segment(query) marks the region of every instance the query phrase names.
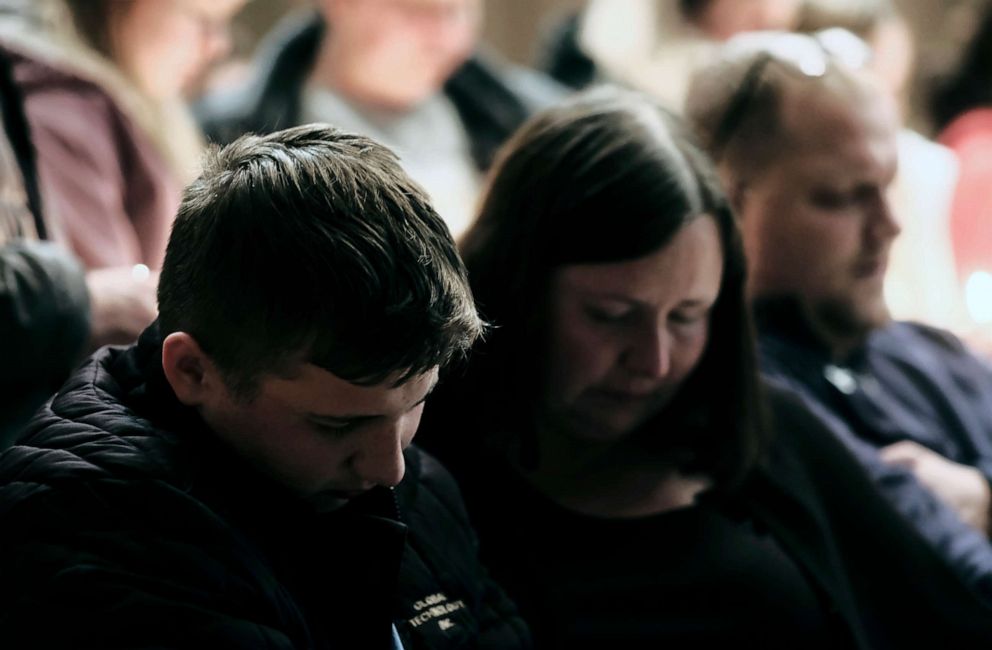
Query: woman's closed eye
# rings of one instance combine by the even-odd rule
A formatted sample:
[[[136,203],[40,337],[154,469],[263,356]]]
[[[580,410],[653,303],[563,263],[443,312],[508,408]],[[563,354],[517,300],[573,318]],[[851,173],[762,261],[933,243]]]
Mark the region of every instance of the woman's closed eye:
[[[673,311],[669,316],[670,322],[679,325],[694,325],[705,321],[709,315],[709,310],[694,310],[692,311]]]
[[[595,322],[606,323],[622,323],[627,322],[633,318],[634,314],[634,309],[627,305],[588,305],[585,309],[586,314]]]

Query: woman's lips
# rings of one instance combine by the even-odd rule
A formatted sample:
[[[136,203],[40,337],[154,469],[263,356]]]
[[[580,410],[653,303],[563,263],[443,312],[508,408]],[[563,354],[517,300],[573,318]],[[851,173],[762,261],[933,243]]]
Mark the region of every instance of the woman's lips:
[[[610,389],[597,389],[595,392],[602,397],[610,400],[619,401],[640,401],[651,397],[655,391],[633,391]]]

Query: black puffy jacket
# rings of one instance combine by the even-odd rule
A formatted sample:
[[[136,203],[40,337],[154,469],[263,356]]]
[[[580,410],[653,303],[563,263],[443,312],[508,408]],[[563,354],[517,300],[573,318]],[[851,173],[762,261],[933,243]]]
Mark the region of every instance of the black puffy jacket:
[[[432,458],[412,447],[406,452],[407,475],[395,490],[376,489],[335,512],[319,515],[226,452],[194,412],[180,405],[161,374],[160,346],[153,327],[130,349],[105,348],[89,360],[35,418],[17,444],[0,457],[0,648],[392,648],[394,625],[405,648],[529,648],[529,634],[509,600],[488,579],[477,558],[476,541],[457,490],[447,472]]]

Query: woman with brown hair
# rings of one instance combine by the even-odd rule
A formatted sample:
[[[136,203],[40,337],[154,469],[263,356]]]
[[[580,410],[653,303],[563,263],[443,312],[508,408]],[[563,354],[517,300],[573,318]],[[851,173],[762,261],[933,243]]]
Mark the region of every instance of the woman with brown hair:
[[[444,461],[460,481],[480,536],[483,557],[528,618],[539,647],[586,648],[626,647],[901,648],[939,642],[952,647],[985,647],[992,638],[991,614],[880,496],[846,450],[798,403],[783,394],[761,395],[744,292],[745,261],[736,223],[709,162],[674,117],[638,95],[603,90],[538,115],[517,134],[498,159],[479,217],[462,244],[476,301],[494,328],[461,375],[451,376],[428,406],[419,440]]]

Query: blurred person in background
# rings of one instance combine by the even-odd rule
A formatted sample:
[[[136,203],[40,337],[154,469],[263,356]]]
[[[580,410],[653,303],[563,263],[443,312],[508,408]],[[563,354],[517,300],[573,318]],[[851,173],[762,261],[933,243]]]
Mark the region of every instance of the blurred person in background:
[[[758,331],[761,369],[767,379],[798,394],[857,456],[880,490],[967,582],[987,584],[992,576],[992,547],[988,540],[992,510],[992,368],[947,331],[920,324],[892,319],[883,293],[890,249],[901,231],[887,195],[897,171],[899,116],[894,100],[869,71],[846,64],[845,50],[832,50],[827,35],[767,34],[744,35],[727,43],[722,58],[695,75],[685,111],[716,162],[741,225],[749,267],[748,289]]]
[[[898,170],[888,192],[893,211],[902,231],[893,243],[885,283],[886,301],[894,318],[918,321],[950,329],[960,336],[975,338],[975,324],[966,310],[963,287],[955,268],[950,226],[951,205],[959,166],[954,152],[905,126],[908,84],[915,66],[915,45],[908,24],[891,0],[806,0],[798,30],[809,34],[835,28],[844,29],[858,36],[870,48],[861,55],[855,53],[897,102],[903,124],[898,133]],[[863,46],[852,39],[845,45],[835,38],[835,44],[855,51]]]
[[[456,237],[465,227],[474,211],[481,173],[489,167],[495,150],[534,109],[553,103],[565,93],[556,84],[532,71],[511,66],[479,50],[477,43],[482,15],[482,0],[317,0],[317,10],[292,15],[273,32],[257,58],[257,77],[241,89],[208,97],[200,107],[207,137],[223,144],[246,132],[262,133],[303,123],[323,122],[368,135],[396,150],[409,174],[426,189]]]
[[[21,58],[0,45],[0,112],[3,126],[0,132],[0,343],[0,449],[12,441],[34,410],[58,388],[85,353],[104,344],[129,342],[146,326],[155,311],[153,276],[144,268],[121,267],[86,270],[75,255],[54,237],[59,223],[51,218],[52,194],[39,176],[31,129],[25,112],[21,88],[13,74],[14,63]]]
[[[179,199],[180,183],[195,170],[200,143],[194,124],[181,105],[182,88],[225,48],[224,24],[242,0],[215,2],[204,0],[36,0],[3,0],[0,4],[0,45],[4,76],[4,129],[19,165],[6,165],[5,182],[5,200],[22,208],[6,212],[22,216],[1,223],[0,326],[4,347],[0,404],[0,443],[10,442],[27,416],[58,387],[84,353],[106,344],[131,342],[154,318],[157,271]]]
[[[933,99],[933,118],[940,132],[938,140],[956,153],[959,165],[959,175],[950,216],[950,229],[958,276],[964,287],[970,314],[988,333],[992,328],[992,200],[988,191],[992,181],[992,3],[984,2],[973,39],[964,50],[960,65],[939,87]],[[988,351],[992,356],[992,344],[988,344]]]
[[[15,54],[14,71],[23,93],[41,178],[51,193],[50,209],[56,238],[66,242],[89,269],[141,264],[154,272],[160,267],[182,185],[195,175],[202,142],[184,104],[183,90],[202,73],[206,65],[228,50],[226,24],[243,0],[5,0],[0,5],[0,40]]]
[[[590,0],[583,10],[565,21],[550,38],[540,66],[558,81],[574,88],[581,88],[598,81],[618,82],[647,92],[661,101],[669,110],[680,111],[692,70],[708,60],[719,43],[741,32],[764,30],[792,29],[797,21],[802,0]]]
[[[0,115],[3,127],[0,131],[0,360],[0,450],[10,443],[37,407],[55,391],[82,356],[89,331],[90,303],[83,269],[71,253],[56,243],[47,240],[47,226],[33,149],[19,91],[13,78],[10,57],[0,48]]]

